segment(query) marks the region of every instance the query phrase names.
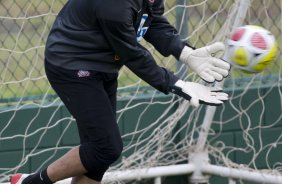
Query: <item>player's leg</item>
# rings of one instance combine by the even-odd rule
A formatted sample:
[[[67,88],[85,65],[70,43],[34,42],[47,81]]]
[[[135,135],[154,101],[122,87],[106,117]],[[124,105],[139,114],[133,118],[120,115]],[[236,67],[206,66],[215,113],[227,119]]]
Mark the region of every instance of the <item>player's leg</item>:
[[[103,75],[105,76],[103,76],[106,83],[104,83],[104,88],[108,96],[112,106],[112,110],[114,115],[116,115],[116,97],[117,83],[117,79],[116,77],[112,77],[106,74]],[[72,178],[72,184],[98,184],[101,182],[98,182],[89,178],[89,177],[85,175],[81,175]],[[87,173],[87,175],[91,175],[91,173]]]
[[[66,84],[64,80],[60,81],[57,76],[52,76],[57,78],[54,83],[50,82],[71,113],[75,118],[77,122],[81,143],[79,147],[79,157],[82,164],[86,171],[85,176],[97,182],[101,181],[103,176],[110,164],[114,162],[120,155],[122,148],[122,141],[116,121],[114,104],[116,99],[117,74],[108,74],[90,71],[92,72],[84,78],[79,77],[76,73],[72,74],[66,73],[69,77]],[[81,182],[87,180],[81,177],[81,170],[78,166],[77,174],[67,177],[79,176]],[[69,174],[77,171],[69,171]],[[57,182],[58,177],[54,178]]]
[[[103,95],[98,98],[94,91],[90,92],[96,97],[95,101],[97,106],[91,108],[96,108],[95,112],[97,113],[93,119],[93,113],[82,113],[90,115],[89,117],[85,116],[81,117],[78,126],[80,136],[82,143],[80,149],[81,158],[84,165],[87,169],[88,173],[84,175],[92,179],[100,182],[101,178],[108,168],[119,156],[122,150],[122,143],[120,134],[118,126],[116,122],[116,108],[115,106],[116,102],[117,74],[112,74],[100,73],[99,76],[103,82],[102,81],[103,89]],[[93,163],[89,162],[89,153],[94,158]],[[98,170],[92,167],[94,165],[98,166]],[[90,120],[94,123],[89,124]],[[107,153],[105,154],[99,154],[101,153]],[[108,100],[103,100],[103,98],[106,99]],[[97,155],[95,153],[98,151]]]
[[[88,177],[84,175],[87,171],[82,164],[80,160],[79,151],[79,147],[76,147],[72,149],[67,153],[56,161],[51,164],[47,169],[47,174],[44,178],[42,172],[36,173],[32,175],[14,175],[11,180],[11,184],[30,184],[37,183],[35,184],[42,183],[53,183],[60,180],[71,177],[72,176],[76,176],[78,177],[73,177],[72,182],[72,184],[100,184],[101,182],[93,180]],[[46,179],[47,176],[47,181]]]
[[[72,149],[60,158],[54,162],[50,165],[49,165],[47,169],[47,173],[51,181],[58,181],[67,178],[71,176],[82,175],[86,173],[87,171],[83,165],[82,165],[79,154],[79,148],[78,146]]]
[[[77,179],[74,179],[72,183],[77,184],[100,184],[100,182],[95,181],[83,175],[87,172],[87,171],[82,164],[80,160],[79,151],[79,147],[77,146],[71,150],[63,156],[48,166],[47,170],[47,174],[51,182],[54,183],[54,181],[58,181],[69,177],[72,176],[80,175],[80,177],[74,177]],[[30,177],[26,179],[23,183],[35,182],[36,178],[36,173],[35,175]],[[40,172],[39,174],[39,179],[40,177]]]

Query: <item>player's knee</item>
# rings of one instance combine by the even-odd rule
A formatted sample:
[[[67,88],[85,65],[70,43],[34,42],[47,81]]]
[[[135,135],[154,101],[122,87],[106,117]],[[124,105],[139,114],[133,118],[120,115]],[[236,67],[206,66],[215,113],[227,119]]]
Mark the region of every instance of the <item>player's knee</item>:
[[[122,152],[123,147],[121,138],[109,138],[95,142],[90,142],[82,144],[80,148],[80,154],[81,160],[86,169],[90,172],[94,172],[102,168],[107,168],[119,158]]]
[[[119,138],[115,137],[117,138],[111,138],[107,141],[109,141],[109,146],[110,147],[106,148],[105,153],[106,153],[105,158],[106,156],[108,160],[109,158],[109,162],[111,162],[111,164],[117,160],[120,156],[122,152],[123,148],[123,146],[122,141],[120,137]]]

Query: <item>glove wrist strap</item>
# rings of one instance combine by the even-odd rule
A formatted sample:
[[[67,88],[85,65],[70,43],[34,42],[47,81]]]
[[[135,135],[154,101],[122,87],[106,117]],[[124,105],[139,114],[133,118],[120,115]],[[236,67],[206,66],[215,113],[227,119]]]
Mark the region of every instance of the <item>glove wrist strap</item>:
[[[183,80],[178,80],[175,84],[175,86],[182,88],[184,87],[185,83]]]
[[[191,53],[194,49],[190,47],[186,46],[185,45],[181,52],[179,59],[181,62],[187,63],[187,59]]]

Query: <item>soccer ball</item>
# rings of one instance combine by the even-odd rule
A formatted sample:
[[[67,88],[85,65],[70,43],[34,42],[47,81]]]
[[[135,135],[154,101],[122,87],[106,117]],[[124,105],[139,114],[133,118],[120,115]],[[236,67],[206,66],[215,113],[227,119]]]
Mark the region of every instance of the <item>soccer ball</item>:
[[[268,66],[272,63],[276,56],[277,52],[277,44],[275,39],[272,33],[262,27],[250,25],[240,27],[236,28],[227,42],[228,46],[227,51],[227,59],[234,67],[242,70],[249,73],[258,73],[264,70]]]

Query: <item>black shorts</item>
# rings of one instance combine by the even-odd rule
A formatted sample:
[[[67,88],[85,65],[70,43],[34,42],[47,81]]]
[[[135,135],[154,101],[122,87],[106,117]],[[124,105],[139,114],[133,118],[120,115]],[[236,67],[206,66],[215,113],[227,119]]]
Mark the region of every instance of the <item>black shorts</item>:
[[[95,143],[99,148],[113,147],[122,148],[121,138],[116,120],[116,103],[117,81],[118,73],[106,73],[94,71],[72,70],[66,70],[45,62],[45,69],[48,80],[55,91],[64,103],[67,108],[76,120],[80,138],[81,145],[88,145],[88,143]],[[87,146],[81,146],[80,153],[81,160],[83,164],[88,171],[91,170],[92,165],[90,165],[89,158],[87,158],[89,151]],[[101,159],[101,156],[96,158],[92,158],[98,160],[96,166],[100,163],[105,163],[105,168],[109,168],[106,161],[97,159]],[[104,174],[103,168],[100,175]],[[96,156],[96,154],[90,154],[92,155]],[[109,136],[110,138],[110,144],[109,141]]]

